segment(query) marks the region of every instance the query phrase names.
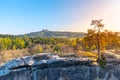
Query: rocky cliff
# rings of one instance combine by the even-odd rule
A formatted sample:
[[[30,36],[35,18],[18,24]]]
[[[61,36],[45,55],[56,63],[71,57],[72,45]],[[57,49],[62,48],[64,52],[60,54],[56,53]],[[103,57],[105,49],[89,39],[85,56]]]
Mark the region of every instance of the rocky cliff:
[[[86,58],[60,58],[59,56],[48,54],[38,54],[40,55],[29,56],[21,58],[15,59],[7,63],[0,67],[0,80],[120,80],[120,66],[118,61],[116,65],[116,62],[109,64],[103,69],[102,68],[95,64],[93,64],[93,61]]]

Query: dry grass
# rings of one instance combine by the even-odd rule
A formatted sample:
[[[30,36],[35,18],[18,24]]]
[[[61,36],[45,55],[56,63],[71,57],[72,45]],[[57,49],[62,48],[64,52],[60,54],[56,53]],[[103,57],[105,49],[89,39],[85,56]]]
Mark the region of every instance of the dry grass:
[[[16,50],[12,50],[2,51],[0,53],[0,64],[6,63],[7,62],[15,58],[26,56],[31,54],[28,52],[28,49],[24,49],[18,50],[20,49]]]
[[[97,54],[96,53],[88,52],[80,51],[76,53],[78,55],[82,57],[93,57],[97,58]]]
[[[33,54],[29,53],[29,49],[21,49],[21,50],[8,50],[8,51],[2,51],[0,52],[0,64],[2,64],[7,62],[15,58],[18,58],[18,57],[29,56],[29,55],[33,55]],[[52,53],[56,55],[59,55],[60,57],[89,57],[89,58],[93,58],[96,59],[97,58],[97,54],[94,53],[91,53],[91,52],[84,52],[84,51],[81,51],[78,53],[75,54],[75,53]],[[34,54],[36,54],[34,53]]]
[[[110,50],[110,52],[117,54],[119,54],[120,56],[120,49],[112,49],[114,50]]]

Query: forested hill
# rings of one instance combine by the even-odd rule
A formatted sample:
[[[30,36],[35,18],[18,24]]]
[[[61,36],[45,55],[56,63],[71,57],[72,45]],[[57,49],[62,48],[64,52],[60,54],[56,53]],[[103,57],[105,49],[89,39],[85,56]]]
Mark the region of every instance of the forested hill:
[[[56,31],[42,30],[43,31],[33,32],[27,34],[23,34],[30,37],[57,37],[55,38],[59,37],[57,38],[66,37],[84,37],[85,35],[85,33],[81,32],[64,32]]]
[[[49,37],[62,38],[72,38],[83,37],[87,34],[83,32],[65,32],[55,31],[45,30],[41,30],[43,31],[33,32],[21,35],[16,35],[4,34],[0,34],[0,37],[5,38],[7,37],[12,38],[20,37],[24,36],[35,37]],[[120,36],[120,32],[118,32],[118,36]]]

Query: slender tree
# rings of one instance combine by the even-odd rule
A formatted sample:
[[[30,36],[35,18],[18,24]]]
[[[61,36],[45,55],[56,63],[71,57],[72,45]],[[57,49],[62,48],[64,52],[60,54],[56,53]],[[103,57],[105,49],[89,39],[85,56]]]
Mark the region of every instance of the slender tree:
[[[100,35],[101,29],[105,26],[101,23],[102,19],[98,20],[92,20],[91,26],[92,25],[96,26],[94,28],[98,30],[96,30],[97,32],[97,46],[98,56],[98,60],[102,60],[101,59],[100,46]]]

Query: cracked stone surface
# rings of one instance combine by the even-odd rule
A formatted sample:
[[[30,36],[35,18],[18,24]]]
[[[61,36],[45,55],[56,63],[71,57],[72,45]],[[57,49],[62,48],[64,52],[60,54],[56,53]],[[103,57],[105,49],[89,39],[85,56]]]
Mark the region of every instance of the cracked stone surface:
[[[2,66],[0,66],[0,80],[120,80],[120,67],[119,63],[115,65],[108,65],[107,64],[106,69],[103,69],[97,65],[92,65],[93,61],[89,60],[86,58],[62,58],[56,55],[53,55],[48,53],[45,53],[37,55],[23,57],[21,58],[15,59],[7,63]]]

